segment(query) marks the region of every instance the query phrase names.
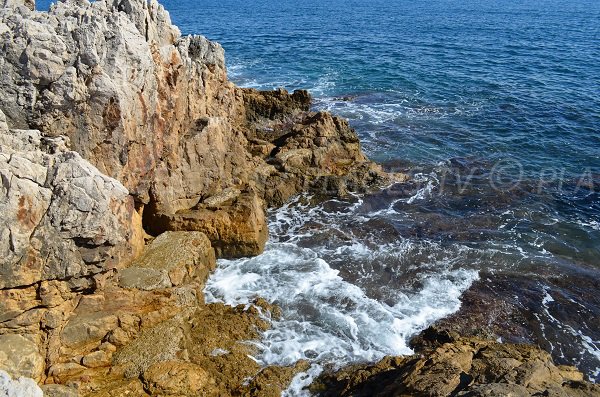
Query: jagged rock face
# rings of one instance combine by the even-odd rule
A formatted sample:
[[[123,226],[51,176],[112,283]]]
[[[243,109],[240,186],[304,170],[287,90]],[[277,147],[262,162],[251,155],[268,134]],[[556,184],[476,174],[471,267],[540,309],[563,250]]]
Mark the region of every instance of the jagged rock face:
[[[66,149],[63,139],[43,138],[37,130],[5,130],[0,132],[0,176],[2,183],[0,194],[0,211],[3,215],[0,221],[0,289],[28,286],[46,280],[60,280],[85,278],[118,266],[134,256],[143,245],[140,217],[135,210],[133,201],[128,192],[119,182],[102,174],[98,170],[76,153]]]
[[[32,379],[26,378],[13,379],[7,372],[0,370],[0,396],[5,396],[9,397],[16,396],[43,397],[44,394],[37,384]]]
[[[37,128],[46,136],[66,136],[70,138],[71,148],[105,174],[120,181],[133,197],[138,207],[143,208],[145,229],[155,234],[168,230],[199,230],[207,233],[219,256],[259,255],[267,241],[263,205],[281,205],[292,195],[311,189],[327,194],[339,194],[377,184],[386,179],[383,172],[363,156],[356,135],[346,122],[328,113],[309,113],[310,95],[305,91],[288,92],[283,89],[263,92],[237,88],[227,80],[223,48],[200,36],[181,37],[177,28],[171,25],[168,13],[154,0],[99,0],[94,2],[78,1],[58,2],[47,14],[10,3],[0,11],[0,36],[5,44],[0,50],[0,107],[6,114],[11,128]],[[239,218],[239,205],[221,209],[221,217],[205,217],[206,201],[232,187],[253,195],[250,215],[251,223]],[[237,229],[241,232],[219,233]]]
[[[388,357],[373,365],[357,365],[334,372],[326,372],[310,387],[314,393],[321,396],[428,396],[435,397],[458,396],[591,396],[600,396],[600,387],[584,381],[583,374],[573,367],[555,366],[550,355],[536,346],[526,345],[503,344],[495,341],[461,337],[454,333],[430,328],[422,333],[413,344],[418,355],[403,357]]]
[[[33,12],[23,7],[5,8],[0,11],[0,34],[4,45],[0,54],[0,107],[8,117],[9,125],[14,128],[36,128],[48,135],[70,137],[72,148],[106,174],[119,180],[141,203],[150,201],[150,188],[154,187],[158,205],[165,205],[164,212],[188,208],[190,200],[197,200],[201,192],[219,189],[232,182],[235,167],[226,168],[230,161],[223,161],[226,150],[213,144],[219,140],[225,148],[243,147],[244,138],[229,133],[228,126],[219,125],[219,118],[230,120],[237,102],[233,87],[226,79],[223,48],[201,37],[181,37],[177,28],[171,25],[168,13],[156,1],[130,0],[100,0],[93,2],[59,2],[47,13]],[[205,168],[211,167],[216,172],[210,175],[193,170],[200,165]],[[211,120],[205,131],[197,125],[207,118]],[[216,131],[226,136],[213,137]],[[170,186],[170,191],[165,191],[162,186]],[[186,158],[192,151],[196,157]]]

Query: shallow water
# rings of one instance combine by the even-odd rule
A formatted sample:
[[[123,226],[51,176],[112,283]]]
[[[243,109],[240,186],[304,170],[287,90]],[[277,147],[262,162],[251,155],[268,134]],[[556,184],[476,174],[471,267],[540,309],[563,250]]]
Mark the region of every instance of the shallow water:
[[[375,360],[385,354],[407,353],[407,339],[432,322],[459,309],[461,293],[467,310],[498,313],[498,325],[504,340],[535,342],[551,352],[557,362],[578,365],[593,381],[600,379],[600,22],[600,2],[593,0],[527,2],[517,1],[360,1],[353,0],[307,1],[162,0],[183,33],[199,33],[220,42],[226,50],[230,78],[240,85],[261,88],[308,88],[315,97],[315,109],[326,109],[348,118],[360,136],[367,154],[392,169],[412,173],[416,182],[405,186],[392,186],[378,194],[316,204],[304,196],[270,215],[271,237],[264,255],[247,260],[221,261],[207,288],[207,298],[233,303],[247,302],[256,294],[282,305],[284,316],[260,342],[262,363],[288,363],[303,357],[315,363],[307,379],[298,378],[288,394],[293,395],[326,363]]]

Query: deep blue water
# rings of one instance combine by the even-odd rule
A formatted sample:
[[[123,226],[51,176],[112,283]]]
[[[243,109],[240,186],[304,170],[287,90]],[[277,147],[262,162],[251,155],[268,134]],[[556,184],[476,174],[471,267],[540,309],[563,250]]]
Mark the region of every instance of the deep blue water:
[[[243,274],[271,266],[276,249],[289,250],[280,243],[293,241],[297,258],[319,258],[372,300],[386,305],[385,315],[410,318],[407,308],[412,305],[432,313],[436,307],[453,308],[453,297],[438,301],[428,295],[427,304],[413,297],[444,290],[427,287],[432,280],[422,275],[451,273],[438,283],[460,288],[469,278],[460,271],[476,271],[481,279],[473,286],[482,297],[504,301],[515,319],[515,328],[507,324],[504,339],[537,343],[550,351],[558,362],[578,365],[593,379],[600,377],[600,60],[600,2],[596,0],[541,1],[356,0],[257,0],[162,0],[184,34],[202,34],[221,43],[226,51],[230,78],[240,85],[261,88],[307,88],[314,94],[316,107],[346,116],[359,133],[369,157],[416,176],[416,182],[408,188],[389,188],[382,194],[317,208],[300,206],[289,213],[272,215],[271,255],[262,262],[224,264]],[[387,342],[370,344],[371,334],[358,337],[368,359],[397,351]],[[281,293],[272,296],[290,315],[308,319],[306,313],[281,301]],[[405,336],[411,333],[391,326],[381,330]],[[398,306],[400,292],[411,304]],[[270,288],[278,288],[277,280],[270,279]],[[312,318],[313,325],[328,319]],[[302,353],[294,358],[315,356]],[[416,332],[424,323],[409,329]]]

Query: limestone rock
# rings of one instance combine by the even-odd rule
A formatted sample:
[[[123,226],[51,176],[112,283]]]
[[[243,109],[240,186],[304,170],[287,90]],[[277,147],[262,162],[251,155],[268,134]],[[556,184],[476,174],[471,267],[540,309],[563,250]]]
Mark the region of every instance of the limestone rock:
[[[90,396],[97,397],[134,397],[149,396],[144,390],[142,382],[138,379],[126,379],[110,382],[106,382],[101,389],[89,394]]]
[[[62,385],[52,384],[47,385],[42,385],[41,388],[43,392],[45,397],[79,397],[79,393],[76,389]]]
[[[218,395],[218,391],[215,380],[211,377],[209,373],[199,366],[191,363],[176,361],[164,361],[166,362],[156,363],[144,372],[143,377],[146,389],[150,391],[152,395],[186,395],[193,396],[201,394],[204,395]]]
[[[154,240],[146,250],[143,255],[134,261],[129,268],[120,271],[120,285],[125,288],[137,288],[147,290],[166,288],[177,286],[195,279],[203,284],[210,272],[215,269],[216,263],[214,251],[208,238],[202,232],[165,232]]]
[[[282,118],[295,112],[308,111],[311,104],[311,97],[307,90],[296,90],[291,95],[284,89],[281,88],[273,91],[260,91],[253,89],[243,89],[242,92],[247,121],[255,122],[265,118],[273,120],[278,118]]]
[[[32,397],[43,397],[44,395],[42,391],[34,380],[22,377],[17,379],[12,379],[8,373],[0,369],[0,396],[5,397],[19,397],[23,396]]]
[[[376,364],[365,366],[357,365],[335,372],[327,372],[310,387],[317,394],[323,396],[410,396],[414,395],[431,396],[513,396],[517,397],[536,395],[569,396],[600,396],[600,387],[583,381],[579,372],[572,368],[564,368],[555,366],[549,354],[535,346],[527,345],[501,344],[495,341],[463,337],[451,333],[429,329],[416,339],[413,346],[418,354],[408,357],[389,357]]]
[[[388,174],[366,158],[361,149],[358,137],[347,121],[326,112],[307,112],[310,98],[308,93],[297,91],[290,95],[286,90],[268,91],[259,91],[240,88],[244,100],[246,115],[246,133],[250,152],[272,167],[258,167],[254,176],[256,189],[269,206],[280,206],[292,196],[304,191],[310,191],[325,197],[334,196],[342,196],[351,191],[364,192],[395,181],[403,181],[404,177]]]
[[[180,348],[181,341],[183,337],[183,323],[184,317],[178,316],[173,319],[164,322],[141,333],[141,335],[131,343],[117,353],[114,358],[114,364],[127,378],[138,377],[154,364],[174,359]]]
[[[160,230],[191,230],[203,232],[210,240],[218,256],[232,258],[257,255],[263,251],[268,235],[266,220],[263,201],[253,191],[241,194],[234,199],[228,199],[232,203],[211,209],[205,208],[200,203],[199,208],[178,212],[174,214],[161,214],[157,217],[155,225]]]
[[[63,279],[88,277],[119,265],[135,254],[141,245],[139,216],[135,210],[133,201],[126,190],[119,182],[104,175],[74,152],[66,150],[64,140],[43,138],[38,131],[11,130],[0,134],[0,176],[5,182],[0,189],[0,212],[4,215],[0,220],[0,289],[27,286],[42,280]]]
[[[219,182],[218,176],[187,171],[199,165],[209,167],[193,158],[187,163],[185,149],[201,148],[201,155],[210,156],[212,149],[216,159],[227,153],[217,151],[210,134],[211,128],[201,137],[189,132],[202,118],[228,118],[238,105],[233,87],[226,79],[223,47],[200,36],[181,37],[179,30],[171,24],[169,14],[154,0],[100,0],[92,2],[57,2],[48,13],[34,13],[25,7],[0,9],[0,26],[5,26],[1,33],[4,46],[0,54],[4,61],[0,65],[0,107],[8,117],[9,125],[14,128],[35,128],[50,136],[65,135],[71,139],[72,148],[105,174],[119,180],[140,202],[148,203],[151,184],[174,186],[175,202],[197,198],[208,185],[223,183],[232,178],[231,164],[236,157],[234,152],[227,161],[219,163],[226,178]],[[230,147],[237,145],[241,150],[245,141],[241,134],[235,136],[224,122],[218,122],[222,141]],[[163,174],[161,170],[172,170],[174,177]],[[170,202],[158,200],[162,205],[171,206]],[[237,156],[242,165],[246,157]],[[201,146],[209,139],[211,146]],[[203,183],[196,184],[198,177]]]
[[[38,382],[41,381],[45,367],[45,360],[38,347],[33,341],[23,336],[14,334],[0,335],[0,368],[16,378],[24,377],[33,379]]]
[[[11,8],[24,6],[28,8],[30,10],[35,10],[35,1],[33,0],[3,0],[0,4],[1,9],[2,8]]]

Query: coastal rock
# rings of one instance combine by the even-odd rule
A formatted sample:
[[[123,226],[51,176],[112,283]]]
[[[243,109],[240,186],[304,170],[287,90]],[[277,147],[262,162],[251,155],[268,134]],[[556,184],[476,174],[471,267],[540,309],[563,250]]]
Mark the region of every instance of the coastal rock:
[[[38,382],[41,380],[45,369],[45,362],[44,358],[40,352],[38,346],[31,340],[23,336],[14,334],[0,335],[0,368],[16,378],[31,378]]]
[[[0,4],[1,8],[12,8],[24,6],[28,8],[30,10],[35,10],[35,1],[33,0],[3,0]]]
[[[248,122],[259,122],[264,119],[281,119],[289,115],[303,111],[305,112],[310,109],[311,101],[311,97],[307,90],[296,90],[290,95],[283,87],[273,91],[261,91],[254,89],[241,89],[243,98],[245,111],[245,116]]]
[[[414,341],[413,347],[418,354],[407,357],[388,357],[376,364],[364,366],[358,365],[335,372],[327,372],[310,387],[317,394],[323,396],[411,396],[415,395],[432,396],[529,396],[533,395],[572,396],[600,396],[600,387],[583,381],[583,375],[573,367],[555,366],[549,354],[535,346],[529,345],[502,344],[495,341],[460,336],[451,332],[428,329]]]
[[[167,232],[162,234],[151,243],[142,256],[138,258],[127,268],[122,270],[119,275],[120,279],[119,285],[124,288],[135,288],[148,290],[178,286],[196,279],[203,283],[208,278],[209,272],[215,269],[216,263],[214,251],[208,238],[202,232]]]
[[[222,201],[212,196],[206,206],[203,202],[195,208],[190,210],[180,211],[174,214],[163,214],[157,215],[154,225],[162,230],[179,230],[203,232],[210,240],[218,257],[225,257],[232,258],[258,255],[263,251],[268,235],[268,231],[264,209],[264,203],[253,191],[238,194],[237,196],[227,193],[227,200]],[[220,205],[215,205],[216,201],[221,201]]]
[[[0,67],[0,109],[4,110],[12,128],[36,128],[48,135],[69,137],[73,149],[97,167],[103,173],[121,181],[140,203],[148,203],[151,185],[174,185],[175,200],[196,199],[209,183],[218,183],[216,175],[205,175],[202,183],[196,184],[199,172],[188,176],[186,171],[199,163],[186,164],[186,154],[182,149],[201,149],[207,155],[218,153],[216,145],[202,146],[208,140],[213,143],[211,127],[201,137],[189,132],[204,119],[228,119],[236,107],[233,86],[226,79],[224,56],[222,47],[199,36],[181,37],[179,30],[171,24],[168,13],[156,1],[130,0],[102,0],[93,2],[57,2],[48,13],[33,12],[24,7],[0,9],[0,22],[6,27],[1,34],[6,45],[0,54],[4,60]],[[243,137],[230,134],[227,123],[216,123],[223,127],[223,143],[243,147]],[[218,162],[224,173],[231,174],[230,161]],[[172,170],[175,176],[167,176],[160,170]],[[181,179],[179,186],[171,183],[173,179]]]
[[[269,325],[264,313],[278,311],[263,301],[234,309],[220,304],[204,305],[202,289],[209,272],[215,268],[215,257],[237,258],[262,253],[267,239],[266,207],[280,205],[303,190],[325,196],[374,188],[393,180],[363,155],[356,134],[343,119],[321,112],[310,112],[310,95],[306,92],[240,90],[227,80],[223,47],[200,36],[182,37],[165,10],[154,0],[57,1],[48,12],[33,11],[31,4],[16,0],[5,0],[0,10],[0,144],[0,288],[0,335],[13,341],[0,349],[3,364],[45,383],[48,393],[105,396],[161,394],[279,395],[297,372],[307,369],[305,361],[289,367],[261,367],[249,356],[256,352],[246,341],[258,338]]]
[[[79,278],[88,277],[118,266],[136,254],[142,244],[140,218],[127,191],[119,182],[104,175],[77,154],[65,149],[65,141],[59,138],[45,138],[36,130],[13,130],[0,133],[0,176],[4,182],[1,189],[0,213],[5,214],[0,221],[0,253],[3,259],[0,265],[0,289],[28,286],[43,280]]]
[[[100,0],[93,2],[59,2],[47,13],[33,12],[24,7],[0,9],[1,36],[6,45],[0,54],[0,106],[12,128],[38,128],[44,136],[68,136],[70,148],[92,164],[102,173],[121,182],[133,199],[147,231],[155,235],[168,230],[203,230],[213,243],[218,256],[234,257],[260,254],[267,236],[261,198],[269,206],[281,205],[293,195],[309,189],[327,195],[364,190],[389,182],[389,177],[362,155],[357,136],[344,120],[325,113],[308,113],[311,98],[307,91],[260,91],[237,88],[227,80],[223,48],[201,36],[181,37],[177,28],[171,25],[168,13],[155,0]],[[213,198],[236,189],[259,198],[240,196],[231,206],[215,205]],[[219,216],[207,218],[205,209],[211,210],[218,206]],[[250,222],[241,222],[238,215],[250,211]],[[230,231],[218,239],[210,230]],[[241,224],[241,232],[230,232]],[[203,227],[202,222],[215,224]]]
[[[42,385],[41,388],[43,392],[45,397],[79,397],[79,394],[76,389],[62,385],[51,384],[49,385]]]
[[[187,395],[191,396],[200,394],[207,395],[218,395],[218,389],[215,381],[208,372],[201,367],[192,363],[176,361],[167,361],[159,363],[153,365],[143,374],[143,378],[146,388],[153,395]]]
[[[388,174],[379,166],[368,160],[362,152],[358,137],[347,121],[326,112],[309,112],[310,96],[306,91],[295,91],[292,95],[282,89],[275,91],[259,91],[248,89],[241,89],[246,111],[246,134],[249,144],[249,150],[258,158],[262,159],[265,165],[257,169],[255,176],[255,185],[259,193],[269,206],[280,206],[295,194],[308,191],[324,197],[343,196],[350,192],[365,192],[392,182],[401,182],[407,180],[405,175]]]
[[[22,377],[14,380],[7,372],[0,370],[0,396],[13,397],[21,396],[34,397],[43,397],[44,395],[42,391],[34,380]]]

